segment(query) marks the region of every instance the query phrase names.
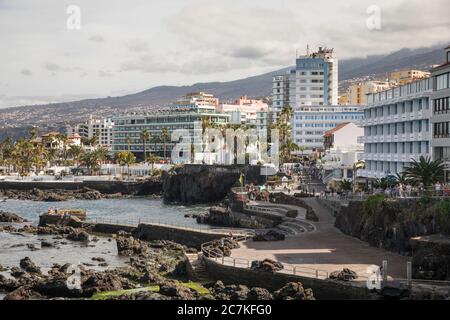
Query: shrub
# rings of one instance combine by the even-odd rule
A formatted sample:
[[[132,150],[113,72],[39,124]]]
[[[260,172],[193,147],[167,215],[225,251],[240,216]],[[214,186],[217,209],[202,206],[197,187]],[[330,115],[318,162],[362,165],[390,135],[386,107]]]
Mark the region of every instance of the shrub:
[[[364,212],[368,214],[373,214],[377,209],[381,207],[382,204],[385,199],[386,198],[384,194],[375,194],[377,195],[372,195],[368,197],[364,203]]]

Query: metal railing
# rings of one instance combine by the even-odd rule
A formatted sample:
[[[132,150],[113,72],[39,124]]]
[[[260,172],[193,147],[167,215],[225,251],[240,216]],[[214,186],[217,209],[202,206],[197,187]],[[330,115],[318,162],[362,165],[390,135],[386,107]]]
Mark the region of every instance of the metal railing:
[[[163,223],[158,219],[147,219],[143,218],[131,219],[125,219],[99,218],[92,218],[85,221],[87,222],[108,224],[125,226],[136,227],[140,224],[146,224],[165,227],[197,232],[215,234],[221,234],[225,235],[231,232],[237,234],[242,234],[247,232],[245,231],[219,228],[203,227],[200,225],[197,227],[179,223],[170,223],[172,224]]]
[[[228,257],[224,256],[222,250],[216,250],[214,244],[218,243],[215,241],[211,241],[203,244],[202,243],[201,250],[204,258],[212,260],[223,265],[247,269],[251,269],[252,261],[245,258],[235,257]],[[306,267],[295,265],[280,263],[283,267],[283,269],[274,272],[298,276],[308,277],[312,278],[321,279],[327,279],[329,275],[328,271],[319,269]],[[252,234],[248,234],[243,236],[236,236],[230,237],[227,239],[231,239],[238,242],[244,241],[254,236]],[[226,240],[227,238],[222,239],[222,240]]]

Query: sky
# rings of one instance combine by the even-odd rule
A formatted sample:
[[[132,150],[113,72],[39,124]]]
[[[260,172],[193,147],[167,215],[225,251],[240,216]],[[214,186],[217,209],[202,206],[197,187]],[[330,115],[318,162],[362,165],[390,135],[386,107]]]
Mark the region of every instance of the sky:
[[[450,40],[450,7],[447,0],[350,0],[343,1],[305,0],[52,0],[0,0],[0,108],[15,106],[121,95],[138,92],[158,85],[188,85],[199,82],[234,80],[276,70],[294,64],[296,50],[302,54],[308,45],[313,49],[319,46],[333,47],[339,59],[387,53],[403,48],[415,48],[434,45],[438,43],[448,44]],[[72,9],[73,4],[80,12]]]

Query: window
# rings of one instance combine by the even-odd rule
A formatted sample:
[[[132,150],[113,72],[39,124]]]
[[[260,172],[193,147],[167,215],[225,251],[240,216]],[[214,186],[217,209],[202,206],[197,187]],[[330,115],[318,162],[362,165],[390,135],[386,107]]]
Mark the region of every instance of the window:
[[[440,90],[444,89],[449,88],[449,77],[450,73],[446,73],[438,76],[436,76],[436,90]]]

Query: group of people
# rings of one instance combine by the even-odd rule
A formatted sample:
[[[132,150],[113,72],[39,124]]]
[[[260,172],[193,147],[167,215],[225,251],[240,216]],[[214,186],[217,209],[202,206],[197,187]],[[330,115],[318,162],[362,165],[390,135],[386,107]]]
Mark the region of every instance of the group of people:
[[[386,188],[384,191],[385,195],[391,197],[399,197],[403,198],[405,197],[420,196],[424,195],[426,191],[435,196],[450,196],[450,185],[446,185],[440,182],[436,182],[432,188],[426,188],[422,182],[418,186],[414,186],[408,183],[404,184],[405,183],[400,183],[395,186]]]

